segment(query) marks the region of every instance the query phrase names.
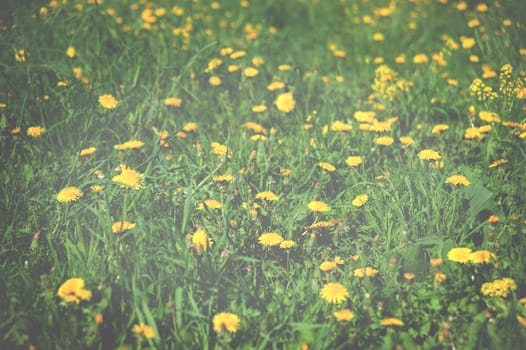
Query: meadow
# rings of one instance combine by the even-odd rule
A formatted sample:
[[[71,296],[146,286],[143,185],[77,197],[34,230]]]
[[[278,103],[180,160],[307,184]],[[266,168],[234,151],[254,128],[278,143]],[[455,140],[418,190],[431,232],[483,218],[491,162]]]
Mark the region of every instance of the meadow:
[[[91,0],[7,1],[0,12],[0,349],[520,349],[526,340],[526,2],[510,0],[325,0],[223,0]]]

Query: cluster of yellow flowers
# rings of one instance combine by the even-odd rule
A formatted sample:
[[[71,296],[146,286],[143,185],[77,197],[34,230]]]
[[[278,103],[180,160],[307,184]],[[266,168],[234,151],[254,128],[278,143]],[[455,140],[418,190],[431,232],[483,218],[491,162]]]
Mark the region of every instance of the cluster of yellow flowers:
[[[513,279],[505,277],[505,278],[498,279],[493,281],[482,284],[481,289],[481,293],[486,296],[497,297],[507,297],[509,293],[517,288],[515,281]]]
[[[501,67],[499,77],[499,89],[500,95],[490,86],[486,84],[480,79],[475,79],[469,87],[471,96],[476,96],[479,101],[483,101],[492,100],[498,98],[524,98],[524,91],[526,83],[525,84],[524,78],[512,77],[513,68],[510,64],[506,64]],[[494,77],[496,73],[489,76],[485,74],[486,78]]]
[[[493,100],[494,99],[498,97],[498,94],[494,91],[492,87],[485,84],[482,80],[477,78],[472,83],[469,88],[470,89],[470,93],[472,96],[476,96],[479,101]]]
[[[502,95],[502,96],[514,98],[515,97],[521,97],[523,93],[523,90],[525,86],[525,81],[518,77],[514,79],[512,77],[513,68],[510,64],[506,64],[501,67],[499,78],[500,83],[499,87],[499,91]]]
[[[408,82],[402,79],[397,79],[398,73],[393,70],[386,65],[380,65],[375,71],[375,75],[374,82],[372,86],[372,89],[376,97],[387,100],[391,102],[402,92],[406,92],[409,86]]]

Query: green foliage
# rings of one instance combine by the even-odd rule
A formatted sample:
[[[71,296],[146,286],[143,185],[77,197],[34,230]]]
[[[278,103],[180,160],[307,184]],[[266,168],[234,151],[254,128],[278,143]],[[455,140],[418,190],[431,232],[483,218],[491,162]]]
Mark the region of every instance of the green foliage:
[[[0,349],[365,349],[520,348],[526,337],[526,261],[524,257],[526,227],[524,101],[526,43],[523,22],[526,6],[520,1],[487,1],[487,10],[479,2],[425,1],[186,1],[176,5],[168,0],[148,1],[9,1],[0,13],[0,291]],[[81,278],[90,294],[70,303],[58,290],[71,278]],[[329,282],[339,282],[350,293],[341,304],[329,304],[319,292]],[[489,296],[480,286],[506,276],[515,282],[505,296]],[[220,312],[234,313],[241,320],[232,332],[213,321]],[[291,247],[267,245],[259,239],[263,232],[277,232]],[[452,248],[471,248],[467,261],[449,255]],[[307,207],[312,200],[325,202],[331,209],[318,212]],[[352,320],[338,320],[333,312],[344,309],[352,310]],[[291,91],[295,103],[284,106],[277,97]],[[439,160],[422,159],[420,150],[438,151]],[[471,83],[478,77],[488,89],[478,95]],[[115,108],[100,99],[107,94],[117,100]],[[463,175],[470,183],[454,184],[454,175]],[[360,156],[363,162],[353,165],[346,161],[349,156]],[[370,276],[358,276],[365,267],[374,269]],[[483,112],[494,112],[498,119],[488,121]],[[391,137],[392,144],[379,142],[379,137]],[[359,195],[368,195],[362,204],[354,202]],[[381,325],[391,317],[399,325]],[[275,90],[268,87],[277,81],[284,84]],[[267,190],[278,198],[264,198]],[[253,77],[246,68],[258,69]]]

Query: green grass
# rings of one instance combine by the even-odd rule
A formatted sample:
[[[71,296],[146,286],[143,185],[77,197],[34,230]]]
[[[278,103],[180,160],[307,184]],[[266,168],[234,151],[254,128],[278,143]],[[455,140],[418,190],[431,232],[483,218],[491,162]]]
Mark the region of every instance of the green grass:
[[[476,2],[421,0],[392,2],[382,1],[248,1],[184,1],[138,1],[106,0],[99,4],[74,0],[8,2],[0,14],[0,265],[0,348],[19,349],[443,349],[518,349],[526,339],[526,265],[525,126],[526,6],[521,1],[487,1],[487,11]],[[69,278],[82,278],[91,296],[76,303],[60,298],[57,291]],[[451,249],[461,247],[492,254],[487,263],[459,263],[447,258]],[[213,317],[221,312],[235,313],[240,319],[236,332],[214,331]],[[141,189],[122,188],[114,178],[126,167],[143,174]],[[339,304],[331,304],[320,295],[329,282],[342,284],[350,294]],[[296,245],[289,249],[263,246],[258,239],[263,232],[275,232]],[[483,284],[507,277],[514,282],[506,296],[489,296]],[[496,98],[484,100],[472,94],[470,87],[477,77],[496,92]],[[296,105],[284,113],[275,102],[280,93],[292,91]],[[81,189],[83,195],[67,204],[56,197],[68,185]],[[191,238],[201,229],[211,238],[204,251],[198,251]],[[329,212],[312,212],[307,206],[313,199],[329,204]],[[105,108],[97,100],[108,93],[119,102],[114,110]],[[440,162],[421,160],[418,153],[425,149],[439,152]],[[136,225],[128,231],[113,234],[112,224],[126,220]],[[334,311],[349,309],[355,316],[348,322],[336,320]],[[113,146],[140,139],[144,146],[120,151]],[[343,262],[330,271],[321,271],[320,264],[340,257]],[[445,182],[453,175],[464,175],[471,184],[464,186]],[[374,112],[379,125],[359,120],[360,111]],[[137,324],[150,326],[155,337],[134,334]],[[356,277],[356,268],[375,268],[374,277]],[[393,317],[403,321],[401,326],[381,326],[381,320]],[[275,201],[256,198],[262,191],[271,191],[280,198]],[[352,126],[352,131],[331,130],[335,120]],[[364,162],[352,167],[345,163],[348,156],[361,156]],[[495,112],[499,120],[483,121],[479,112]],[[353,205],[354,198],[365,193],[369,199],[360,207]],[[245,67],[257,67],[258,75],[249,78],[242,72]],[[213,142],[228,147],[224,155],[214,154]],[[45,129],[38,137],[27,135],[33,125]],[[181,106],[165,105],[168,97],[181,98]],[[390,79],[379,80],[383,64],[389,68]],[[285,87],[272,92],[266,86],[277,80]],[[381,136],[392,137],[392,145],[376,144]],[[80,150],[96,146],[94,154],[80,157]],[[225,49],[247,53],[234,60]],[[413,57],[425,53],[428,62],[414,63]],[[431,131],[439,123],[449,127],[439,134]],[[513,67],[508,77],[500,70],[506,63]],[[206,200],[219,201],[221,208],[207,207]],[[399,138],[409,136],[414,142],[404,147]],[[208,83],[212,75],[221,79],[219,87]],[[214,58],[223,62],[212,70],[207,69]],[[321,162],[333,164],[335,171],[323,170]],[[233,175],[233,181],[218,181],[219,175]],[[255,105],[266,105],[265,112],[252,112]],[[257,123],[261,131],[250,130],[248,122]],[[469,130],[479,130],[479,137],[469,138]],[[69,46],[76,49],[73,58],[66,54]],[[517,91],[500,91],[506,83]],[[442,273],[447,279],[438,282],[436,273]],[[383,34],[383,41],[373,40],[377,33]],[[310,227],[324,221],[329,227]],[[487,221],[493,214],[500,222]]]

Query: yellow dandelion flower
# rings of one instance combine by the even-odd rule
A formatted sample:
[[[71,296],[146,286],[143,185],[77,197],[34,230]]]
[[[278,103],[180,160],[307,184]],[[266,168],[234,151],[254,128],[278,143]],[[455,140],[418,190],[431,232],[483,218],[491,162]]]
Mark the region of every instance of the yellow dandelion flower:
[[[332,123],[331,128],[332,131],[347,131],[352,130],[352,125],[344,123],[344,122],[337,120]]]
[[[258,199],[262,199],[270,201],[274,201],[279,200],[279,196],[277,196],[274,192],[270,191],[264,191],[256,194],[255,198]]]
[[[121,172],[121,174],[117,175],[112,178],[112,181],[120,184],[124,188],[130,188],[138,190],[142,187],[142,180],[144,175],[134,170],[124,167]]]
[[[380,321],[380,325],[385,326],[403,326],[404,324],[405,323],[401,320],[397,318],[385,318]]]
[[[198,129],[198,127],[197,123],[193,122],[187,122],[183,127],[183,131],[188,132],[192,132]]]
[[[356,111],[353,116],[358,122],[363,123],[369,123],[369,124],[373,123],[376,119],[376,112],[372,111]]]
[[[336,170],[336,167],[333,165],[327,162],[321,162],[317,165],[323,169],[329,172],[332,172]]]
[[[120,144],[114,145],[114,149],[119,150],[137,149],[143,147],[145,143],[139,140],[130,140]]]
[[[428,62],[428,56],[425,54],[416,54],[413,58],[413,63],[418,64],[420,64]]]
[[[324,285],[320,292],[321,298],[328,302],[332,304],[340,304],[344,301],[348,299],[350,295],[348,291],[341,283],[328,283]]]
[[[306,226],[306,229],[314,229],[327,228],[335,226],[337,224],[338,220],[332,220],[330,221],[322,221],[316,222],[309,226]]]
[[[364,268],[358,268],[354,270],[354,276],[357,277],[361,278],[366,277],[371,277],[375,276],[378,272],[379,271],[371,267],[366,267]]]
[[[502,121],[501,120],[497,113],[488,111],[480,111],[478,115],[481,120],[484,121],[488,123],[499,123]]]
[[[79,198],[83,196],[83,194],[82,190],[76,187],[72,186],[70,186],[63,188],[57,195],[57,201],[62,202],[72,202],[78,200]]]
[[[336,256],[333,261],[338,265],[342,265],[344,264],[344,260],[339,256]]]
[[[286,64],[281,64],[283,65],[279,65],[278,68],[279,71],[287,71],[291,70],[292,67],[290,65]]]
[[[128,221],[117,221],[112,224],[112,232],[115,234],[121,233],[132,229],[136,227],[136,224]]]
[[[381,33],[375,33],[373,36],[373,40],[379,42],[379,41],[383,41],[385,38],[383,34]]]
[[[284,239],[280,234],[272,232],[264,232],[266,233],[262,233],[258,239],[259,243],[264,246],[269,247],[275,246],[278,245],[284,241]]]
[[[296,103],[292,92],[288,92],[286,93],[282,93],[278,95],[275,101],[276,106],[279,111],[287,113],[291,112],[295,107]]]
[[[74,47],[68,47],[66,51],[66,55],[71,58],[74,58],[76,55],[76,51]]]
[[[473,139],[478,138],[476,139],[482,140],[484,137],[479,128],[475,127],[470,127],[465,130],[464,138],[467,139]]]
[[[220,175],[213,177],[213,180],[219,182],[231,182],[236,178],[231,174],[227,174],[223,175]]]
[[[106,109],[113,109],[117,107],[118,103],[118,102],[113,95],[109,94],[107,94],[99,96],[98,101],[101,106]]]
[[[322,201],[314,201],[314,200],[308,203],[308,207],[311,211],[316,212],[325,212],[331,210],[331,207],[326,203]]]
[[[250,137],[251,142],[252,141],[266,141],[268,139],[265,135],[257,134]]]
[[[491,163],[488,167],[489,168],[493,168],[499,166],[508,162],[508,160],[504,159],[501,159],[497,160]]]
[[[363,160],[364,159],[360,156],[348,156],[345,162],[347,166],[352,167],[358,166],[358,165],[362,164]]]
[[[333,51],[334,56],[340,58],[344,58],[346,56],[346,52],[342,50],[337,50]]]
[[[211,145],[211,149],[212,153],[217,155],[220,156],[224,156],[228,153],[227,152],[228,149],[226,145],[223,145],[217,142],[212,142]]]
[[[247,77],[253,77],[258,75],[259,73],[258,69],[257,69],[253,67],[248,67],[243,70],[243,75]]]
[[[525,318],[521,316],[516,316],[516,318],[519,323],[520,324],[524,327],[526,327],[526,318]]]
[[[90,147],[88,148],[82,149],[79,154],[81,155],[79,156],[87,156],[92,154],[96,152],[96,147]]]
[[[449,126],[445,124],[436,124],[432,129],[432,134],[439,134],[443,132],[448,130],[449,128]]]
[[[201,255],[201,253],[207,250],[208,245],[209,241],[209,237],[205,231],[203,230],[197,230],[192,236],[192,243],[195,250],[198,255]]]
[[[325,261],[321,263],[319,267],[321,271],[326,272],[332,271],[332,270],[336,268],[337,264],[333,261]]]
[[[32,126],[27,129],[27,135],[33,137],[38,137],[42,135],[45,131],[45,128],[38,126]]]
[[[66,302],[71,303],[73,302],[78,304],[82,300],[90,300],[92,295],[91,291],[84,289],[85,281],[81,278],[70,278],[63,283],[59,288],[56,295]]]
[[[105,188],[103,185],[92,185],[90,188],[90,189],[93,193],[97,193],[101,191]]]
[[[244,126],[244,127],[257,133],[263,134],[267,134],[268,130],[261,125],[257,123],[253,122],[248,122],[242,125]]]
[[[209,79],[209,84],[213,86],[220,86],[222,82],[220,78],[216,76],[211,76]]]
[[[230,56],[231,59],[238,59],[245,56],[246,54],[246,52],[242,50],[238,50],[240,51],[233,52]]]
[[[388,146],[393,144],[394,140],[392,137],[387,136],[383,136],[376,139],[375,142],[376,144],[384,146]]]
[[[267,109],[266,105],[260,104],[262,105],[257,105],[253,106],[251,110],[253,111],[251,112],[260,113],[266,111]]]
[[[360,207],[364,205],[368,200],[368,195],[364,194],[360,195],[359,195],[352,200],[351,204],[356,207]]]
[[[471,37],[461,36],[460,35],[460,40],[462,48],[467,49],[469,49],[473,47],[476,43],[475,39]]]
[[[447,254],[448,261],[449,260],[455,262],[462,263],[466,263],[469,261],[470,253],[473,251],[469,248],[458,247],[456,248],[452,248]]]
[[[216,333],[218,333],[224,330],[229,331],[227,332],[233,333],[237,332],[238,328],[239,328],[240,320],[238,316],[232,313],[226,312],[222,312],[217,314],[213,316],[213,328]]]
[[[272,91],[278,90],[281,89],[285,87],[285,84],[283,82],[279,81],[274,81],[267,86],[267,90]]]
[[[351,310],[347,309],[342,309],[344,310],[338,310],[334,312],[333,313],[334,318],[335,317],[337,321],[343,322],[347,322],[352,320],[354,316],[353,312]]]
[[[223,204],[220,202],[214,199],[206,199],[208,200],[204,200],[203,203],[207,208],[214,209],[221,209],[223,208]]]
[[[155,338],[155,333],[152,327],[151,326],[141,323],[133,326],[132,331],[135,334],[139,336],[143,336],[148,339],[152,339]]]
[[[452,175],[452,176],[446,179],[445,183],[448,183],[459,186],[467,186],[471,185],[471,183],[465,176],[461,175]]]
[[[398,138],[403,147],[406,148],[412,144],[414,143],[414,139],[412,137],[408,136],[402,136]]]
[[[439,160],[441,157],[439,153],[433,150],[429,149],[427,149],[420,151],[418,154],[418,158],[422,160]]]
[[[495,254],[490,252],[486,250],[480,250],[470,253],[468,257],[469,262],[476,264],[489,263],[497,260]]]
[[[282,249],[288,249],[292,248],[296,245],[295,241],[291,240],[285,240],[281,242],[279,246]]]
[[[182,102],[182,100],[181,98],[173,97],[169,97],[164,100],[164,104],[167,106],[172,106],[177,107],[181,106]]]

